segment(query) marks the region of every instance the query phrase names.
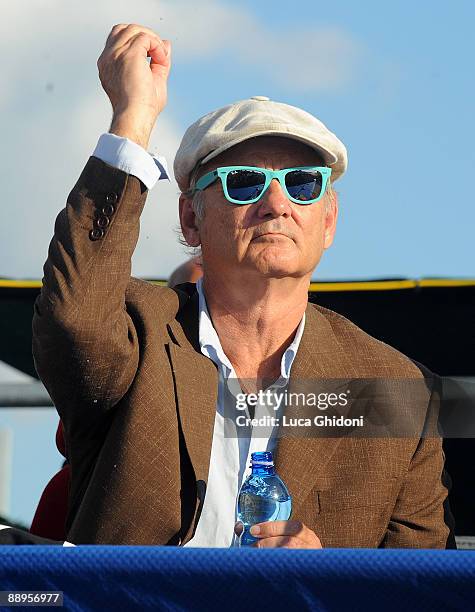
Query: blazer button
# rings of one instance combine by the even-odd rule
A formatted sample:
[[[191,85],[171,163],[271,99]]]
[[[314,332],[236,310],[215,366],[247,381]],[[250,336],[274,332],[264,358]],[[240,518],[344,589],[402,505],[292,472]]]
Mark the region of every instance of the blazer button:
[[[103,229],[107,227],[108,226],[110,221],[108,217],[103,215],[100,215],[99,217],[95,219],[95,225],[99,228]]]
[[[117,193],[113,192],[111,192],[106,195],[105,200],[107,204],[114,204],[118,201],[118,197]]]
[[[110,204],[106,204],[102,209],[102,213],[107,217],[111,217],[114,213],[115,212],[115,208],[114,205]]]
[[[90,230],[89,234],[90,240],[95,241],[100,239],[104,236],[104,232],[102,229],[98,228],[93,228],[95,229]]]

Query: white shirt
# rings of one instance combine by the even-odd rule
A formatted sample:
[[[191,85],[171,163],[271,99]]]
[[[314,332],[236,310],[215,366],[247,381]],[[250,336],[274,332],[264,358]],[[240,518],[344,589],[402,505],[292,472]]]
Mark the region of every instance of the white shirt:
[[[235,544],[234,527],[236,520],[236,502],[241,485],[250,473],[250,463],[251,453],[259,451],[274,451],[276,444],[276,427],[239,428],[244,435],[237,436],[236,417],[244,412],[236,410],[236,395],[241,392],[238,379],[232,365],[224,352],[208,311],[201,278],[196,284],[199,295],[199,340],[201,352],[218,366],[218,394],[206,493],[201,515],[194,536],[185,546],[194,547],[229,547]],[[137,177],[150,189],[159,179],[168,178],[166,161],[163,157],[150,155],[139,145],[127,139],[110,134],[102,134],[93,155],[109,164]],[[298,327],[293,341],[282,356],[280,377],[269,389],[283,389],[289,380],[291,367],[298,349],[305,325],[305,313]],[[256,403],[254,418],[274,412],[272,408],[262,403]],[[247,409],[244,414],[249,417]]]
[[[240,413],[236,408],[236,395],[241,392],[235,370],[223,350],[217,333],[210,318],[202,285],[202,278],[196,283],[199,296],[199,340],[201,352],[212,360],[218,367],[218,394],[206,494],[202,511],[194,537],[184,546],[205,547],[228,547],[235,544],[234,527],[237,519],[236,512],[236,502],[240,487],[251,471],[250,467],[251,453],[265,450],[274,451],[276,444],[276,427],[247,428],[247,436],[238,436],[235,425],[236,417]],[[282,357],[280,378],[271,385],[270,390],[284,387],[289,379],[291,366],[294,359],[304,330],[305,318],[304,314],[293,341]],[[272,407],[258,403],[255,407],[254,419],[273,411]],[[244,428],[240,427],[241,433]]]
[[[169,178],[167,164],[166,160],[163,156],[150,154],[142,147],[129,139],[120,137],[109,133],[105,133],[100,136],[98,143],[92,155],[117,168],[140,179],[148,189],[152,188],[158,180]]]

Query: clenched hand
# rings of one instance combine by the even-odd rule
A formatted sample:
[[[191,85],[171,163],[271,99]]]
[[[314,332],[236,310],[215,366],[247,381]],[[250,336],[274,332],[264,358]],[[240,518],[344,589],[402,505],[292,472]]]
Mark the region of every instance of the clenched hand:
[[[147,148],[151,132],[158,116],[166,105],[167,99],[167,82],[171,64],[171,42],[163,39],[150,29],[136,24],[118,24],[113,27],[107,39],[105,47],[97,62],[101,83],[112,104],[113,116],[110,132],[130,139]],[[151,58],[149,64],[147,57]]]

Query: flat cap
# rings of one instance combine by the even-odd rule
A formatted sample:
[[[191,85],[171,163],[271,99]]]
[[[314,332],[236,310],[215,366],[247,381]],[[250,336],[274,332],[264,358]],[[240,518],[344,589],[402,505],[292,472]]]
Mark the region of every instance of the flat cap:
[[[318,119],[300,108],[274,101],[264,96],[255,96],[249,99],[242,100],[210,112],[195,122],[186,130],[174,160],[174,174],[181,191],[186,192],[190,186],[190,175],[198,164],[204,164],[224,151],[244,141],[257,136],[273,135],[286,137],[303,142],[313,148],[322,155],[326,165],[332,168],[332,178],[333,182],[342,176],[347,167],[347,152],[343,143]]]

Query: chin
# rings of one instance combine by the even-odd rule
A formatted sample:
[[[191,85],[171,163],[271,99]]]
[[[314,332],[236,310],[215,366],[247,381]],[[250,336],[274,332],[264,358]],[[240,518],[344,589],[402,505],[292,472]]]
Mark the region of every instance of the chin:
[[[263,277],[270,278],[280,278],[298,275],[299,267],[293,262],[273,259],[271,260],[261,260],[253,262],[253,268],[260,273]]]

